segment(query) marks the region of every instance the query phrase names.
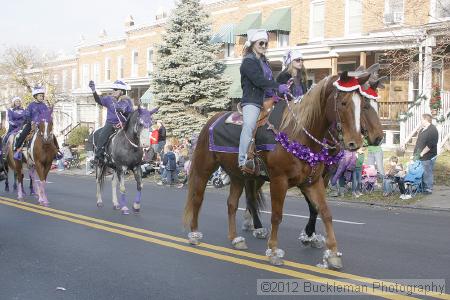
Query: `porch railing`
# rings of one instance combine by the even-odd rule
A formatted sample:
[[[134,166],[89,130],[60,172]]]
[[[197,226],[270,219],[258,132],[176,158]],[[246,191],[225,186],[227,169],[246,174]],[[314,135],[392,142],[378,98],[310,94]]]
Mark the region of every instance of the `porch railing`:
[[[403,102],[379,102],[379,104],[378,114],[381,120],[397,120],[398,118],[399,113],[407,111],[409,106],[410,106],[410,102],[406,101],[401,101]]]
[[[417,131],[421,125],[421,119],[423,114],[430,112],[429,99],[424,99],[426,100],[421,101],[419,105],[415,105],[407,112],[413,115],[408,117],[405,121],[400,121],[400,146],[405,147],[406,145],[414,135]]]
[[[438,152],[439,153],[442,151],[443,147],[447,141],[450,137],[450,120],[446,118],[448,117],[447,116],[450,112],[450,91],[441,91],[441,105],[442,113],[445,118],[444,122],[437,125],[439,131],[439,135]]]

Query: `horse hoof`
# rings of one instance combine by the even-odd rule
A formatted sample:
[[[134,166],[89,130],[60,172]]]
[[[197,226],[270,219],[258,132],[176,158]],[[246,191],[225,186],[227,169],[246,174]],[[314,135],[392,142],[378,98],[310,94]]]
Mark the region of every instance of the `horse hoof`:
[[[342,255],[342,253],[338,252],[331,252],[331,250],[327,249],[324,253],[323,259],[323,263],[317,265],[318,267],[323,268],[335,270],[339,270],[343,268]]]
[[[265,255],[269,258],[269,262],[273,265],[279,266],[284,264],[283,258],[285,254],[285,252],[281,249],[278,248],[274,250],[276,251],[272,251],[272,249],[267,249]]]
[[[105,205],[101,202],[97,202],[97,207],[99,208],[101,208]]]
[[[113,210],[120,210],[120,206],[118,205],[113,205]]]
[[[323,235],[314,233],[310,236],[308,236],[304,230],[303,230],[298,238],[304,246],[311,246],[311,247],[320,249],[321,247],[322,249],[325,244],[325,239]]]
[[[199,245],[202,238],[203,238],[203,234],[200,232],[190,232],[188,235],[188,240],[191,245]]]
[[[268,234],[268,230],[266,228],[262,227],[262,228],[255,229],[252,234],[253,234],[254,237],[258,239],[266,239]]]
[[[133,213],[136,215],[140,213],[140,209],[138,208],[134,208],[133,206]]]
[[[235,238],[234,238],[232,242],[233,247],[238,250],[247,250],[248,248],[245,241],[245,238],[240,236]]]
[[[46,207],[50,206],[49,205],[49,203],[47,202],[39,202],[39,205]]]
[[[127,207],[123,207],[121,210],[122,215],[129,215],[130,213],[128,208]]]

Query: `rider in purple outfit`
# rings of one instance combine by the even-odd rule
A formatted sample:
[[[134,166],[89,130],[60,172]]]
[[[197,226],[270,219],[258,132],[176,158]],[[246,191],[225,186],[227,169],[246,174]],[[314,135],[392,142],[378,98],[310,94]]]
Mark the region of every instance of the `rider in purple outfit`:
[[[112,86],[113,92],[111,96],[100,97],[95,90],[95,83],[92,81],[89,82],[89,86],[92,90],[95,101],[100,105],[107,107],[107,115],[106,122],[100,133],[99,137],[96,143],[97,150],[95,156],[95,161],[104,161],[104,154],[105,146],[109,138],[114,131],[115,128],[119,128],[122,124],[126,122],[127,118],[133,110],[133,106],[130,99],[128,97],[124,97],[129,89],[128,85],[117,79]]]
[[[32,96],[34,97],[34,101],[30,103],[25,111],[25,118],[24,125],[16,141],[14,149],[15,153],[13,158],[17,160],[22,160],[22,145],[25,139],[31,131],[31,127],[32,122],[37,122],[39,115],[49,111],[48,106],[44,103],[44,99],[45,89],[41,87],[35,87],[32,91]],[[56,158],[57,159],[62,156],[57,142],[56,137],[54,137],[54,143],[58,150]]]
[[[12,101],[13,102],[13,106],[7,110],[7,112],[9,127],[7,132],[3,138],[2,142],[0,145],[0,155],[2,152],[2,148],[3,144],[6,144],[9,137],[11,133],[17,130],[22,127],[26,117],[25,112],[21,104],[21,98],[19,97],[14,97]]]

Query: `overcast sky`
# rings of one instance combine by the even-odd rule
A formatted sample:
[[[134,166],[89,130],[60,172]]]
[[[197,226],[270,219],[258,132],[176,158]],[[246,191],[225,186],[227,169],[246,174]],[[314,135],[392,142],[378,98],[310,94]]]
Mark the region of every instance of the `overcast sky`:
[[[104,28],[110,37],[118,36],[123,33],[125,20],[131,13],[137,25],[151,22],[154,18],[156,12],[159,7],[168,10],[174,6],[175,0],[125,0],[121,1],[113,0],[40,0],[36,1],[28,0],[1,1],[2,16],[0,18],[0,51],[10,45],[20,45],[35,46],[44,51],[53,51],[57,52],[61,50],[69,54],[74,51],[74,45],[80,40],[80,35],[84,35],[87,40],[94,40]]]

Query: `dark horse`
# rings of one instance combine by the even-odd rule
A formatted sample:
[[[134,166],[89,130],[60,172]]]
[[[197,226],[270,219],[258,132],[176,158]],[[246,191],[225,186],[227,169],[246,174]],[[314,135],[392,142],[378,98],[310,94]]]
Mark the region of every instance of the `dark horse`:
[[[129,210],[127,206],[125,184],[125,172],[131,170],[134,174],[137,185],[137,193],[133,205],[133,212],[138,213],[140,209],[142,182],[142,170],[140,168],[143,156],[143,150],[140,144],[140,136],[143,128],[149,128],[153,122],[151,116],[157,109],[150,111],[140,107],[130,114],[130,116],[122,129],[119,129],[110,139],[105,150],[108,160],[107,164],[101,163],[96,167],[97,195],[97,206],[102,208],[103,204],[101,193],[103,188],[104,179],[108,168],[113,169],[112,190],[112,200],[114,209],[120,209],[123,214],[129,214]],[[117,182],[120,182],[120,199],[118,203],[117,196],[116,192]],[[94,134],[94,146],[96,138],[98,140],[99,129]]]
[[[284,147],[290,148],[293,144],[286,139],[294,140],[311,150],[311,155],[321,152],[326,145],[322,142],[328,130],[334,123],[339,130],[345,148],[354,151],[361,147],[362,143],[360,124],[360,117],[362,97],[357,91],[345,92],[338,90],[333,83],[338,80],[345,82],[355,80],[361,85],[367,81],[371,74],[367,73],[357,79],[349,77],[345,71],[340,77],[334,76],[325,78],[306,94],[300,104],[294,106],[291,111],[288,106],[284,112],[280,128],[286,135],[277,134],[277,138],[280,142],[273,151],[259,153],[267,169],[270,180],[270,189],[272,209],[271,226],[271,233],[266,254],[272,264],[282,264],[284,253],[278,246],[278,229],[281,222],[284,202],[287,190],[292,187],[299,187],[304,194],[312,201],[320,214],[325,225],[327,237],[327,263],[332,268],[342,268],[341,252],[339,253],[332,223],[332,217],[325,198],[325,189],[322,176],[324,163],[311,164],[304,160],[298,159],[294,154],[288,153]],[[198,231],[198,215],[203,200],[205,188],[208,178],[219,165],[230,175],[231,182],[228,200],[228,237],[234,247],[238,249],[246,249],[245,238],[237,236],[235,219],[239,198],[244,188],[246,180],[255,179],[243,175],[238,167],[236,154],[213,152],[209,150],[209,137],[208,130],[212,123],[224,114],[220,113],[210,119],[201,131],[192,161],[188,192],[184,215],[184,225],[190,227],[189,240],[190,244],[198,244],[202,237],[202,233]]]

